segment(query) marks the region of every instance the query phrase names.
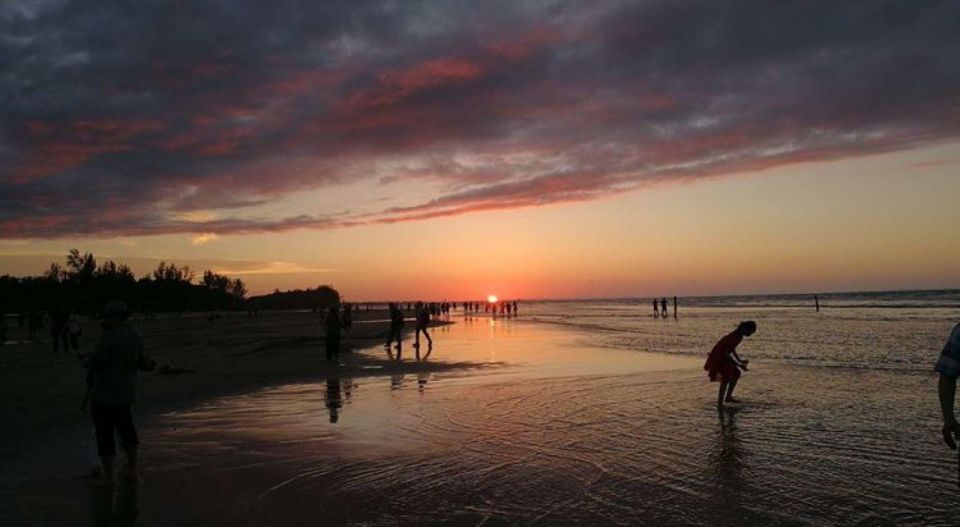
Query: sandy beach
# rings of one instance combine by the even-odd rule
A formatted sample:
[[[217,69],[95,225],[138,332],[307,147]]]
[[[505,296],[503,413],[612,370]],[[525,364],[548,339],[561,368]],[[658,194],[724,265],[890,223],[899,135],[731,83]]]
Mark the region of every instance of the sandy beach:
[[[613,349],[584,333],[552,323],[477,317],[434,329],[435,348],[418,361],[407,340],[403,359],[389,358],[376,338],[382,330],[375,313],[358,325],[356,350],[335,371],[323,365],[311,314],[254,320],[191,321],[179,342],[167,320],[143,323],[153,352],[197,373],[144,376],[138,412],[142,438],[142,483],[107,494],[77,477],[86,467],[90,430],[76,406],[81,383],[54,385],[59,401],[17,406],[33,435],[6,434],[1,521],[11,525],[172,525],[390,525],[411,523],[498,524],[642,524],[717,525],[951,524],[956,498],[956,459],[938,441],[934,374],[799,366],[757,359],[739,390],[742,401],[719,415],[713,405],[715,387],[703,378],[702,358]],[[21,372],[56,371],[66,380],[68,367],[18,363]],[[14,387],[5,383],[4,404],[11,404]]]

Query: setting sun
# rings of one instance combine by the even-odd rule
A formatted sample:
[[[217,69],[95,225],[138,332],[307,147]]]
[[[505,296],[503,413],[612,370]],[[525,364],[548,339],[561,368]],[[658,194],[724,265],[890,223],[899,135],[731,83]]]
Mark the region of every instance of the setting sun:
[[[495,295],[489,295],[488,298],[488,302],[491,303],[497,303],[498,301],[498,297]]]

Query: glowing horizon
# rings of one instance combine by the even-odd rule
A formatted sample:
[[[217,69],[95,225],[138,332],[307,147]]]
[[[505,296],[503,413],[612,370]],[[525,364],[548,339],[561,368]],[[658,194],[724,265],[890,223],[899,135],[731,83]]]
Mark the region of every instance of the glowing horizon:
[[[0,274],[37,274],[72,247],[129,262],[139,275],[163,259],[244,278],[253,293],[330,284],[352,299],[441,298],[560,298],[958,287],[960,162],[960,79],[951,65],[960,63],[956,3],[887,6],[865,1],[836,6],[757,2],[748,9],[730,9],[721,2],[564,4],[496,1],[466,10],[456,4],[371,2],[358,6],[292,2],[297,9],[198,1],[183,9],[103,7],[80,17],[75,2],[20,1],[0,6],[0,47],[10,66],[0,88],[7,105],[0,136]]]

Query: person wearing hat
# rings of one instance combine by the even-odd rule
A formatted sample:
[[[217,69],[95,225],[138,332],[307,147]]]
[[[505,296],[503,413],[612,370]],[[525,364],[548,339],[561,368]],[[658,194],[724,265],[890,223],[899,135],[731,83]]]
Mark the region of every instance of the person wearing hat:
[[[96,434],[98,455],[102,465],[101,478],[104,483],[112,483],[114,475],[114,459],[116,452],[115,437],[119,437],[121,446],[127,457],[126,476],[136,478],[138,437],[132,419],[132,408],[135,398],[136,375],[138,371],[151,371],[156,364],[144,351],[143,338],[125,323],[130,313],[125,301],[111,301],[105,306],[103,331],[95,349],[86,362],[91,382],[90,389],[90,410]]]

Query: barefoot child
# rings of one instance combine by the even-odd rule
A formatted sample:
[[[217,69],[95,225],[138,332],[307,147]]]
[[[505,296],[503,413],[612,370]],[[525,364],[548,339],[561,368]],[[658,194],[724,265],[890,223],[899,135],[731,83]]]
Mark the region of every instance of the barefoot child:
[[[714,382],[720,381],[717,405],[718,409],[722,409],[725,402],[736,402],[732,395],[741,374],[741,370],[747,371],[747,360],[743,360],[736,354],[736,348],[745,336],[752,336],[756,330],[756,325],[752,320],[740,323],[734,331],[725,336],[714,346],[707,359],[704,368],[708,373],[710,380]]]

